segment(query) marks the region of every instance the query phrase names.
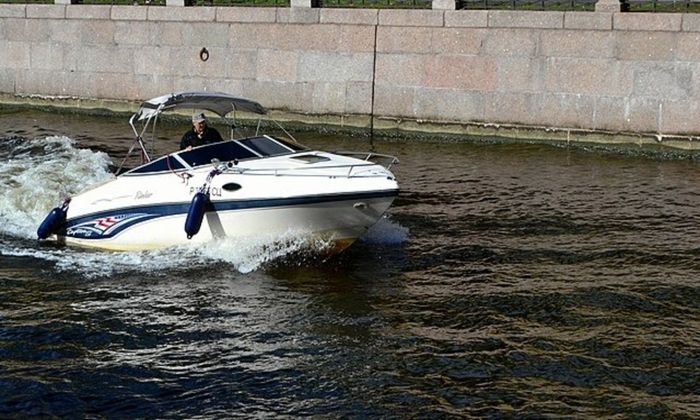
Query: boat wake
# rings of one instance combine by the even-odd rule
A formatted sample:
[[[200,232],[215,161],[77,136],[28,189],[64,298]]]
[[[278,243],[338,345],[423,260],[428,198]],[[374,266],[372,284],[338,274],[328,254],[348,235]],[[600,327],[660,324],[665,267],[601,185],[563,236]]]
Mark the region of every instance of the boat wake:
[[[407,241],[409,237],[409,229],[401,225],[397,222],[393,220],[387,215],[385,215],[362,236],[358,241],[369,244],[392,245],[401,245]]]
[[[33,258],[51,263],[56,271],[67,273],[73,273],[92,279],[137,273],[155,276],[164,275],[173,270],[193,270],[201,268],[209,268],[214,265],[223,263],[240,273],[246,274],[260,269],[273,262],[287,258],[291,255],[321,255],[331,245],[322,241],[312,241],[291,232],[283,237],[260,237],[244,241],[231,238],[215,240],[205,244],[187,244],[164,249],[144,251],[116,252],[39,245],[24,247],[6,243],[0,240],[0,255]]]
[[[62,135],[29,140],[21,138],[6,139],[0,142],[0,189],[5,193],[0,203],[0,232],[27,239],[36,237],[36,229],[50,209],[59,204],[64,198],[74,194],[89,186],[111,178],[109,170],[110,158],[106,153],[77,148],[73,140]]]
[[[56,136],[34,139],[10,138],[0,143],[0,186],[6,193],[0,204],[0,256],[38,259],[50,263],[56,271],[76,274],[89,278],[99,278],[132,273],[145,273],[156,276],[172,270],[197,269],[223,263],[241,273],[249,273],[277,263],[300,265],[319,261],[319,256],[327,255],[333,244],[327,241],[312,239],[291,230],[282,235],[259,236],[243,239],[228,238],[215,240],[205,244],[187,244],[160,250],[125,252],[109,252],[38,244],[35,240],[37,227],[48,211],[64,199],[95,183],[110,179],[112,175],[109,171],[110,158],[106,153],[77,148],[74,141],[68,137]],[[359,240],[369,244],[401,244],[407,239],[409,231],[385,216]]]

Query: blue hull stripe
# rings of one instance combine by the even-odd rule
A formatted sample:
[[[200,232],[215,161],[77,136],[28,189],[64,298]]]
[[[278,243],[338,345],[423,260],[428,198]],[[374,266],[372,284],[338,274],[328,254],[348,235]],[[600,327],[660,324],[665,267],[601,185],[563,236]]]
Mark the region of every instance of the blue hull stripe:
[[[139,223],[157,218],[182,214],[186,214],[189,210],[190,202],[113,209],[67,220],[58,235],[86,239],[104,239],[112,237],[126,229]],[[399,191],[398,189],[361,193],[307,196],[290,198],[250,200],[235,200],[212,202],[207,206],[207,211],[222,211],[307,205],[329,202],[356,200],[397,196]]]

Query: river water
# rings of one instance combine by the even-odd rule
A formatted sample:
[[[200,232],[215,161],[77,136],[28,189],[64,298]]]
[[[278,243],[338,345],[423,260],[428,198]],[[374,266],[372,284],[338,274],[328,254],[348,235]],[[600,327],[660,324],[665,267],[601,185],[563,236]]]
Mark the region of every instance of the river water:
[[[631,149],[614,151],[481,140],[418,142],[302,133],[300,142],[329,150],[369,149],[398,156],[402,164],[393,168],[403,190],[386,217],[341,256],[321,259],[294,237],[278,242],[235,243],[219,242],[202,249],[184,247],[154,252],[111,253],[42,245],[35,241],[36,226],[61,197],[108,177],[110,163],[118,163],[131,141],[127,120],[19,110],[0,111],[0,319],[0,417],[176,417],[199,418],[244,417],[595,417],[599,416],[700,417],[700,164],[697,158],[643,154]],[[166,146],[174,149],[185,126],[172,125],[165,129]]]

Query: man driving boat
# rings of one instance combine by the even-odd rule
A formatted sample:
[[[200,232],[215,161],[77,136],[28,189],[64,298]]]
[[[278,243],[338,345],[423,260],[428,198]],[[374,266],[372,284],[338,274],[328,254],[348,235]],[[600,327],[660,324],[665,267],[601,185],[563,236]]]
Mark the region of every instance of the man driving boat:
[[[194,147],[206,144],[223,141],[223,140],[219,132],[214,128],[208,127],[206,118],[204,113],[195,113],[192,117],[192,128],[183,135],[180,145],[180,150],[190,150]]]

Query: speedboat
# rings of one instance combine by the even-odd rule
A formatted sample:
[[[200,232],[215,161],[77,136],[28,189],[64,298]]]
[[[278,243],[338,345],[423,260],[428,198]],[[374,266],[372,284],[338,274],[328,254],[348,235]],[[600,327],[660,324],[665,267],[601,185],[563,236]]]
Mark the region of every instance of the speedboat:
[[[143,102],[129,121],[136,138],[114,177],[66,199],[49,213],[37,230],[39,240],[106,250],[149,250],[191,243],[202,243],[219,238],[248,238],[264,235],[298,234],[327,241],[329,254],[340,252],[361,236],[382,217],[398,194],[400,188],[390,167],[399,160],[392,156],[367,152],[329,152],[311,149],[301,145],[275,121],[283,135],[261,134],[261,120],[268,112],[257,102],[223,93],[199,92],[181,92],[162,96]],[[168,154],[152,159],[144,139],[149,129],[155,142],[155,126],[162,112],[189,109],[212,112],[228,122],[233,114],[230,139]],[[255,132],[247,136],[236,136],[235,112],[259,117]],[[126,158],[137,153],[142,156],[142,164],[128,170],[122,169]]]

